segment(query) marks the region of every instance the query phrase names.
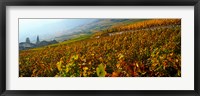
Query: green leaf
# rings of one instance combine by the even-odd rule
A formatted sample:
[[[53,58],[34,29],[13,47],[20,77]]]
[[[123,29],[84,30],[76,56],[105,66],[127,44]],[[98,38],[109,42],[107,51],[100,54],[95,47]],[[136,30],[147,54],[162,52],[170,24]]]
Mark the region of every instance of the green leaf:
[[[98,65],[97,69],[96,67],[97,76],[101,77],[105,77],[106,73],[105,68],[104,70],[104,66],[105,65],[102,64]]]
[[[74,58],[74,60],[78,60],[78,55],[75,55]]]

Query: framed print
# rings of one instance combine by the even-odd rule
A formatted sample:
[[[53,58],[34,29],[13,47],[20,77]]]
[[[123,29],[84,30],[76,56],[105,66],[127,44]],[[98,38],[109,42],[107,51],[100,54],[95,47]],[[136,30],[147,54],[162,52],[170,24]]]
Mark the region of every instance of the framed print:
[[[51,0],[43,0],[39,1],[29,0],[8,0],[0,2],[1,16],[0,22],[1,36],[1,56],[0,63],[1,72],[0,76],[1,86],[0,88],[2,96],[20,96],[35,95],[44,96],[49,95],[56,96],[67,95],[71,96],[82,95],[115,95],[152,96],[156,95],[189,96],[199,96],[199,79],[199,61],[198,57],[199,53],[199,8],[200,4],[198,0],[141,0],[127,0],[119,1],[109,0],[105,1],[79,0],[59,0],[55,1]]]

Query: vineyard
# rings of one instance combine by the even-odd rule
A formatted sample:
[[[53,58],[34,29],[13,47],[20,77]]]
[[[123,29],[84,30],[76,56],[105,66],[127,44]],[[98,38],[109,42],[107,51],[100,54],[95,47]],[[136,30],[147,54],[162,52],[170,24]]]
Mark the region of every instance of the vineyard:
[[[58,44],[55,46],[46,46],[37,50],[33,49],[25,50],[20,50],[19,59],[19,76],[22,77],[180,77],[181,75],[181,19],[156,19],[154,20],[147,20],[127,25],[121,26],[113,26],[108,29],[104,30],[100,30],[92,35],[89,39],[86,39],[65,44]],[[113,35],[108,35],[112,33]]]

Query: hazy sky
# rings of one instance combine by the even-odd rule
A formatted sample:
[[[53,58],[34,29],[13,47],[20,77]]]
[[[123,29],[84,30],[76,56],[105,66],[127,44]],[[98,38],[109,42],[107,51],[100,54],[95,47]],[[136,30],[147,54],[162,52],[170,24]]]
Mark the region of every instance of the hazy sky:
[[[57,36],[59,36],[63,34],[71,33],[70,32],[66,30],[68,30],[76,27],[77,26],[85,24],[85,23],[93,21],[95,19],[19,19],[19,42],[25,42],[26,38],[29,37],[31,42],[35,43],[38,34],[40,38],[40,40],[50,39],[54,39]]]

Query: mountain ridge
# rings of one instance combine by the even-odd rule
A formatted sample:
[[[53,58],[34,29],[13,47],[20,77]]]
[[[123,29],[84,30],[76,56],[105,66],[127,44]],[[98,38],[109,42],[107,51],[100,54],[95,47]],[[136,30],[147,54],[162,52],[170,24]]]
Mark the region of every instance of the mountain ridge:
[[[58,36],[54,38],[58,41],[64,41],[80,35],[86,35],[98,32],[99,31],[107,29],[111,27],[111,26],[120,25],[128,24],[133,23],[144,20],[146,19],[98,19],[96,20],[95,20],[92,22],[80,25],[67,31],[70,31],[71,34],[63,34],[62,36]]]

